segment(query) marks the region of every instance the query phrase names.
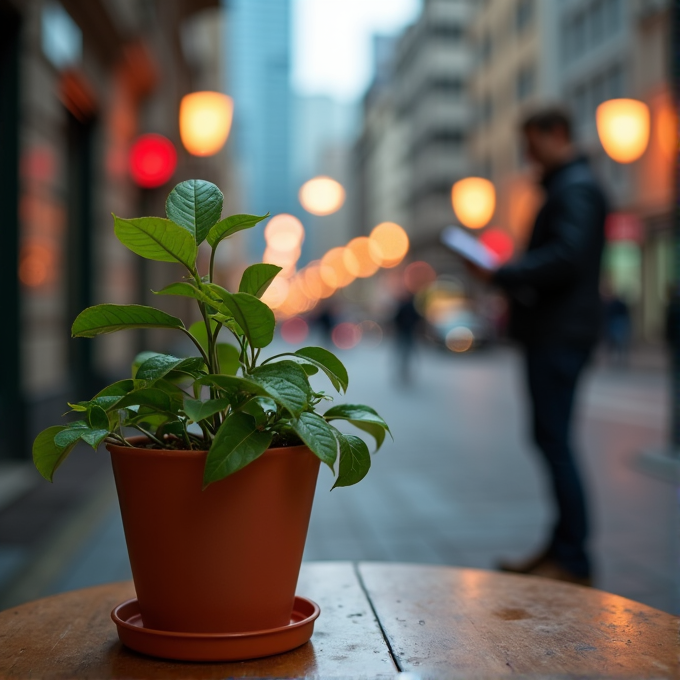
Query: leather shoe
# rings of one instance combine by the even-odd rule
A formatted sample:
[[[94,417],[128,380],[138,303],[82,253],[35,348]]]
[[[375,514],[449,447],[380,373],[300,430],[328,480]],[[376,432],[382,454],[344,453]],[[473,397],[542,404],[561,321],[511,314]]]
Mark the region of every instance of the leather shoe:
[[[528,572],[530,575],[562,581],[588,587],[592,586],[592,578],[579,576],[566,569],[553,559],[546,559],[532,570]]]
[[[528,574],[550,559],[550,554],[548,549],[543,549],[542,551],[530,557],[523,560],[513,561],[500,560],[498,564],[498,569],[504,572],[520,574]]]

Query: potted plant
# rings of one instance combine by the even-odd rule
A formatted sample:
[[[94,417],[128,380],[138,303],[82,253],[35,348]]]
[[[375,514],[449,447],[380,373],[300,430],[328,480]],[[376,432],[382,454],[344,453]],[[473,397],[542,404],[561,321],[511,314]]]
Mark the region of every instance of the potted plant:
[[[123,641],[143,652],[176,658],[218,659],[252,657],[302,644],[311,634],[311,626],[291,638],[291,628],[319,613],[295,593],[320,461],[338,474],[333,487],[354,485],[367,474],[371,461],[368,447],[360,437],[340,432],[332,423],[345,420],[373,437],[379,449],[389,428],[376,411],[364,405],[338,405],[319,412],[330,396],[311,387],[308,377],[321,371],[339,393],[349,386],[346,368],[331,352],[316,346],[262,358],[261,353],[274,339],[275,315],[260,298],[281,268],[270,264],[254,264],[245,270],[236,293],[214,283],[215,254],[219,244],[241,230],[252,228],[268,216],[236,215],[220,220],[224,196],[213,183],[192,179],[175,186],[166,200],[167,217],[120,218],[114,215],[115,234],[132,252],[151,260],[182,264],[187,276],[154,293],[194,299],[202,320],[187,327],[181,319],[150,306],[103,304],[84,309],[73,322],[72,336],[89,338],[126,329],[167,328],[183,334],[193,342],[197,356],[181,357],[145,351],[134,360],[131,378],[113,383],[87,401],[69,404],[71,420],[40,432],[33,445],[33,459],[40,473],[49,481],[79,440],[95,448],[104,443],[111,456],[137,598],[113,613]],[[211,249],[207,275],[197,270],[198,249],[205,240]],[[255,639],[252,645],[226,649],[224,644]],[[258,646],[258,640],[271,639],[278,632],[279,643]],[[232,344],[221,340],[221,331],[231,335]],[[195,651],[199,637],[208,647]]]

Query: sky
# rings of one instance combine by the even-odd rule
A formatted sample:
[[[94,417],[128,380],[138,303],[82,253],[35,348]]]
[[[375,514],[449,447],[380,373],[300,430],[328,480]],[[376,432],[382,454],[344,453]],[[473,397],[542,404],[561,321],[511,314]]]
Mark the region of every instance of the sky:
[[[421,0],[293,0],[293,86],[296,91],[308,95],[324,94],[346,102],[354,101],[361,96],[369,84],[372,76],[372,48],[371,37],[374,33],[393,34],[399,32],[416,18],[420,10]]]

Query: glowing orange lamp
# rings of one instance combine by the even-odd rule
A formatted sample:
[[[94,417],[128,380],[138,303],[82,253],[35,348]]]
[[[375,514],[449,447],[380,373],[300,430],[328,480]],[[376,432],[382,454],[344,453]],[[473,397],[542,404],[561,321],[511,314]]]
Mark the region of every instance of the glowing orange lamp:
[[[182,142],[189,153],[196,156],[210,156],[216,154],[225,144],[229,136],[233,115],[233,101],[229,96],[216,92],[204,91],[190,94],[183,97],[180,104],[180,110],[179,123]]]
[[[647,147],[650,134],[650,115],[648,106],[641,101],[630,99],[614,99],[603,102],[596,108],[596,122],[598,134],[604,150],[613,160],[624,164],[633,162],[641,157]]]
[[[496,196],[494,186],[489,180],[479,177],[467,177],[455,183],[452,188],[451,194],[453,210],[461,223],[471,229],[479,229],[487,225],[494,213],[496,204]]]
[[[307,181],[301,188],[299,194],[299,199],[304,209],[314,215],[321,216],[331,215],[341,208],[345,200],[345,190],[341,184],[332,178],[323,176],[319,176]]]

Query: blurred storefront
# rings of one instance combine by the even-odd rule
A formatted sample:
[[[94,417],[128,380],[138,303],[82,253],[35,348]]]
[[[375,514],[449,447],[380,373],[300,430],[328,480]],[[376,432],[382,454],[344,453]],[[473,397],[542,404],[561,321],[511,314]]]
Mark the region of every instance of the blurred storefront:
[[[4,298],[2,346],[5,368],[0,395],[0,420],[4,438],[0,459],[29,455],[31,433],[64,411],[64,401],[89,397],[103,378],[122,374],[143,339],[133,333],[108,336],[93,341],[68,339],[71,322],[84,307],[98,302],[147,303],[181,312],[177,302],[151,301],[148,289],[160,286],[169,269],[136,258],[115,240],[110,212],[125,216],[164,214],[163,200],[174,183],[197,175],[222,185],[229,165],[224,152],[199,160],[183,150],[179,137],[178,114],[181,97],[197,89],[222,89],[220,50],[220,0],[115,0],[0,0],[0,147],[0,185],[5,239],[0,254]],[[177,164],[161,187],[143,188],[131,178],[129,162],[130,147],[143,132],[164,135],[176,149]]]

